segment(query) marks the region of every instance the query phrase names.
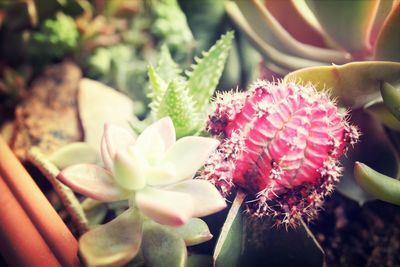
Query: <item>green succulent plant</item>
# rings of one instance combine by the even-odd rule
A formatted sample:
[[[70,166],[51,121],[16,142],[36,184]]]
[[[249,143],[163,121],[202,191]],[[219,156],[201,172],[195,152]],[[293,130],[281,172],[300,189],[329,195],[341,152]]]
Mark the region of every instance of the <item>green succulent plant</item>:
[[[233,32],[229,32],[224,35],[206,52],[204,52],[201,58],[196,58],[194,64],[186,71],[184,76],[178,65],[173,60],[166,46],[162,47],[161,56],[155,69],[150,65],[148,73],[151,87],[151,91],[149,95],[152,101],[150,105],[151,109],[151,115],[154,119],[158,119],[167,116],[171,117],[175,125],[178,137],[198,133],[204,128],[206,116],[210,98],[213,94],[224,69],[225,63],[229,53],[234,35]]]

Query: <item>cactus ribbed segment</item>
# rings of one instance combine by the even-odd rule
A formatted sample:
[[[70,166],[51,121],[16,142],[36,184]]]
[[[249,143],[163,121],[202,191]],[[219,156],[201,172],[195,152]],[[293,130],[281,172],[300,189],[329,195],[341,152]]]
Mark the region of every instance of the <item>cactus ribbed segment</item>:
[[[211,181],[227,196],[232,186],[252,196],[257,200],[248,204],[248,210],[255,216],[273,215],[279,224],[296,225],[302,218],[308,220],[314,218],[322,204],[324,197],[331,193],[341,174],[341,169],[338,159],[346,150],[348,144],[353,145],[358,141],[359,131],[347,122],[346,114],[340,114],[335,104],[326,93],[316,91],[311,85],[303,86],[292,83],[257,81],[247,93],[224,93],[216,97],[214,112],[210,115],[207,128],[211,135],[221,135],[224,139],[219,149],[208,161],[201,176]]]

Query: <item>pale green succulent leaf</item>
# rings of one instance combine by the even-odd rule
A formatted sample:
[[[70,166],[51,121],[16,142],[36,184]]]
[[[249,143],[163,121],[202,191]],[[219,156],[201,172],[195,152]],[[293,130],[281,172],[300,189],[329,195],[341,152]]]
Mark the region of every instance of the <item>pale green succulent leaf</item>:
[[[352,0],[354,1],[329,1],[305,0],[308,6],[314,14],[323,29],[335,43],[347,51],[353,54],[362,54],[371,50],[370,41],[370,35],[374,20],[378,7],[378,1]]]
[[[392,114],[388,108],[384,103],[380,97],[379,99],[371,101],[364,106],[364,110],[368,113],[375,117],[378,120],[384,125],[389,128],[396,131],[400,131],[400,121]]]
[[[400,22],[400,3],[398,2],[396,6],[392,10],[388,17],[386,19],[382,27],[377,40],[375,48],[375,60],[383,60],[400,61],[400,36],[399,32]]]
[[[324,90],[329,89],[334,97],[337,97],[339,104],[349,107],[355,108],[360,107],[373,100],[379,95],[381,81],[385,81],[394,85],[400,83],[400,62],[371,61],[364,62],[354,62],[339,66],[325,66],[302,69],[288,74],[283,80],[288,81],[307,83],[310,82],[319,90]]]
[[[86,143],[82,142],[71,143],[66,145],[52,153],[48,158],[53,164],[57,166],[57,168],[61,170],[67,167],[75,164],[84,163],[91,163],[95,164],[95,163],[99,162],[99,156],[96,150],[90,145]]]
[[[177,234],[171,231],[166,227],[148,220],[143,227],[143,235],[142,248],[143,256],[146,262],[146,266],[159,267],[169,266],[170,267],[182,267],[186,266],[187,258],[187,252],[186,248],[185,243],[181,237]]]
[[[399,120],[400,120],[400,88],[396,88],[394,87],[390,84],[386,82],[384,82],[381,87],[381,94],[384,102],[388,108],[391,113]]]
[[[168,82],[180,76],[182,72],[177,63],[174,61],[168,48],[166,45],[162,45],[158,61],[156,67],[156,71],[161,78],[165,81]]]
[[[400,181],[391,177],[385,175],[378,172],[364,164],[357,161],[354,168],[354,174],[356,179],[358,183],[365,191],[379,199],[393,204],[400,205]]]
[[[341,51],[340,51],[317,47],[305,44],[298,41],[290,35],[268,10],[262,2],[258,0],[235,0],[238,6],[250,25],[258,36],[265,42],[285,53],[295,56],[308,59],[330,63],[333,62],[340,64],[348,62],[351,56]]]
[[[379,34],[386,19],[390,13],[392,9],[393,3],[394,0],[382,0],[377,2],[379,2],[378,10],[377,10],[371,33],[371,37],[370,39],[373,46],[376,44],[377,38]],[[378,59],[381,60],[383,59]]]
[[[161,101],[158,109],[156,114],[156,118],[161,118],[167,116],[171,118],[175,127],[176,133],[178,138],[183,136],[192,134],[198,131],[201,124],[200,115],[197,111],[196,107],[196,103],[193,99],[189,94],[187,87],[185,83],[174,80],[170,82],[166,91]]]
[[[208,51],[203,53],[201,58],[195,58],[196,63],[191,66],[191,70],[186,72],[187,76],[189,77],[187,85],[190,94],[196,101],[196,106],[197,110],[202,111],[204,110],[215,90],[223,71],[227,57],[228,57],[234,36],[234,32],[228,32],[222,36]]]
[[[127,263],[135,257],[139,250],[142,240],[142,220],[139,213],[133,209],[129,209],[113,220],[108,223],[99,226],[81,236],[79,240],[79,251],[85,263],[89,266],[120,266]]]
[[[168,229],[174,233],[180,236],[185,242],[186,246],[191,246],[195,245],[200,244],[209,240],[213,237],[206,223],[202,220],[198,218],[191,218],[187,223],[182,226],[178,227],[168,227]]]

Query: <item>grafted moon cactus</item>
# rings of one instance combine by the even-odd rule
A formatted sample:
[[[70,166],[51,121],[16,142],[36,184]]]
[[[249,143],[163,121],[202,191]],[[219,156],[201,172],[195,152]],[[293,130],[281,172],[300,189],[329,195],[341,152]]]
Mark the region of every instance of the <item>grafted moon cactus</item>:
[[[233,187],[253,197],[254,201],[248,201],[247,206],[250,213],[258,217],[266,215],[275,217],[277,224],[296,225],[303,219],[310,220],[315,217],[325,197],[331,193],[341,174],[341,168],[338,158],[345,153],[348,145],[354,145],[360,136],[357,128],[348,123],[346,114],[341,114],[326,92],[317,92],[311,84],[304,86],[293,83],[257,81],[248,92],[230,92],[221,94],[216,97],[214,111],[209,117],[207,128],[212,135],[221,135],[224,139],[216,152],[209,157],[201,176],[211,181],[227,196]]]

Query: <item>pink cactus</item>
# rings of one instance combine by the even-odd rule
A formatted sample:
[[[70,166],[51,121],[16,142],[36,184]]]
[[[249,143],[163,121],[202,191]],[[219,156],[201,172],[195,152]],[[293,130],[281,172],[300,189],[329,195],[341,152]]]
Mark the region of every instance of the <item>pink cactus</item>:
[[[315,217],[323,202],[324,197],[331,193],[341,174],[341,169],[338,159],[346,151],[348,144],[353,145],[358,141],[359,133],[356,127],[349,125],[346,114],[340,114],[334,103],[325,92],[317,92],[311,85],[303,86],[292,83],[258,81],[245,93],[234,92],[221,94],[216,97],[214,111],[209,117],[207,128],[212,135],[221,135],[224,139],[219,148],[208,160],[202,173],[202,177],[212,182],[227,196],[233,187],[253,197],[255,201],[248,201],[248,211],[255,216],[269,215],[275,217],[278,224],[295,225],[302,219],[310,220]]]

